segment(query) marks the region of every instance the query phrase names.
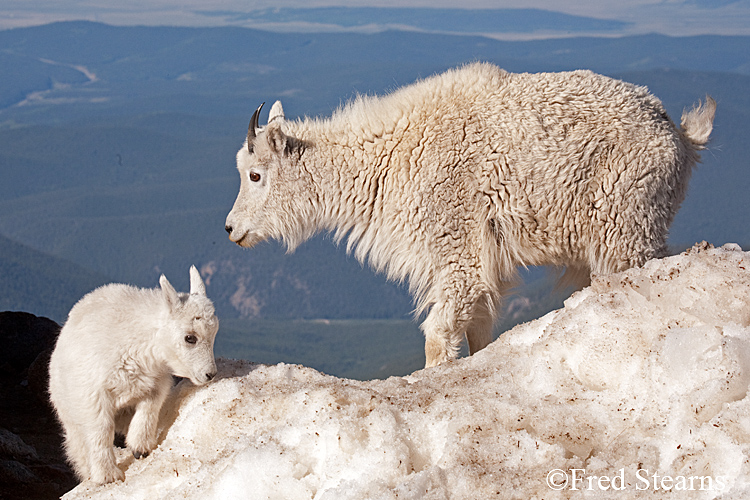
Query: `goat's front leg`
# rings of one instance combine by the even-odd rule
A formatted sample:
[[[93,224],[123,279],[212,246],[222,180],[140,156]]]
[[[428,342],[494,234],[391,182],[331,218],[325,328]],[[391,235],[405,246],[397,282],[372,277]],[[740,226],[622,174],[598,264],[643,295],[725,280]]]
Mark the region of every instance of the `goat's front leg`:
[[[145,398],[136,404],[134,413],[129,426],[126,438],[126,445],[136,459],[146,456],[157,447],[158,435],[158,424],[160,411],[170,391],[172,384],[172,378],[170,374],[159,380],[154,390]]]
[[[113,447],[115,426],[113,405],[108,396],[102,392],[96,399],[90,410],[86,423],[82,428],[89,453],[89,474],[92,481],[99,484],[103,484],[124,479],[124,473],[117,465]]]
[[[462,341],[467,337],[471,355],[480,350],[490,343],[495,315],[495,307],[497,302],[488,291],[488,287],[477,273],[468,272],[460,267],[452,272],[446,272],[443,279],[433,287],[433,296],[437,298],[421,327],[425,336],[425,347],[426,367],[431,367],[456,358]]]

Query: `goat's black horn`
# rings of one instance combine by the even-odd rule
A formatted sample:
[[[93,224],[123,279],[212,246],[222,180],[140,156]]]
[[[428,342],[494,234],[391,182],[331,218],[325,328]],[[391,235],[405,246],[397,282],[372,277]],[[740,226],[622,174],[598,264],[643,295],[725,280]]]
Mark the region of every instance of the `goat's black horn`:
[[[252,116],[248,129],[247,144],[248,150],[251,154],[253,151],[253,142],[256,136],[258,127],[259,115],[262,108],[265,103],[262,103],[256,110]]]

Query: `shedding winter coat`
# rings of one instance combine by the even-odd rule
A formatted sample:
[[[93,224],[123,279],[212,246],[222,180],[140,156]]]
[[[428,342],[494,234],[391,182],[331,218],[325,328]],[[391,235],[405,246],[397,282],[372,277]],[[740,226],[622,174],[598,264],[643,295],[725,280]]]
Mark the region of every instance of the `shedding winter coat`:
[[[163,274],[160,280],[160,289],[141,289],[121,284],[112,284],[101,287],[84,296],[72,309],[58,339],[50,361],[50,397],[64,431],[66,453],[79,478],[105,483],[125,478],[123,472],[117,465],[113,448],[114,435],[116,431],[125,435],[128,448],[137,459],[146,455],[157,446],[159,412],[173,384],[172,375],[188,378],[197,385],[209,382],[216,374],[213,347],[218,325],[212,302],[207,298],[203,281],[194,266],[190,268],[191,294],[177,293]]]
[[[268,127],[257,129],[259,107],[251,122],[246,143],[236,156],[242,186],[225,224],[231,240],[247,248],[269,237],[285,241],[290,250],[318,231],[333,231],[338,239],[348,236],[348,248],[392,279],[408,281],[420,313],[429,311],[422,327],[426,340],[426,366],[453,358],[465,334],[472,354],[487,345],[502,295],[515,280],[517,266],[549,265],[566,267],[573,276],[616,272],[665,254],[668,227],[684,198],[691,172],[711,131],[716,102],[711,99],[683,115],[681,129],[672,124],[661,103],[647,89],[586,71],[514,75],[489,64],[476,63],[423,80],[383,97],[360,97],[327,119],[286,120],[278,101],[270,111]]]

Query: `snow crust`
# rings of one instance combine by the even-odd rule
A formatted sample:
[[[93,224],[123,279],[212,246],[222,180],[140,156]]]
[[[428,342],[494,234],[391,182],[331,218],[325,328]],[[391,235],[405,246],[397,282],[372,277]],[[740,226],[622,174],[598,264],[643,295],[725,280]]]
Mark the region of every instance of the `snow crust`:
[[[731,244],[718,249],[698,245],[681,255],[647,263],[643,268],[595,279],[591,286],[569,297],[564,308],[509,331],[476,355],[400,378],[363,382],[340,379],[297,365],[266,366],[231,360],[219,360],[219,379],[199,389],[184,381],[176,387],[162,415],[162,442],[151,455],[138,461],[121,449],[118,460],[126,475],[125,481],[103,486],[82,483],[63,499],[361,499],[618,498],[750,498],[750,274],[750,254]]]

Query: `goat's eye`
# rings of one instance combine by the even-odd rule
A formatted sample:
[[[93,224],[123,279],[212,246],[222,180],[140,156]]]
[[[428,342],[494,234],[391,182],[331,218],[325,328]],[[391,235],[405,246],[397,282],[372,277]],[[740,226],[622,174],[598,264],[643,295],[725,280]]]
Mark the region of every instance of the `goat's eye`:
[[[250,172],[249,175],[249,179],[253,182],[259,182],[261,178],[261,176],[259,173],[255,172]]]
[[[184,339],[186,343],[191,344],[196,344],[197,342],[197,338],[195,335],[189,334],[187,335],[186,335]]]

